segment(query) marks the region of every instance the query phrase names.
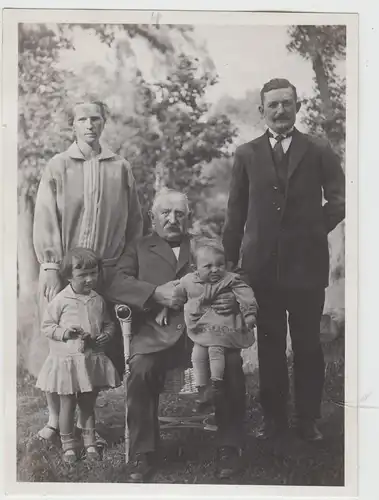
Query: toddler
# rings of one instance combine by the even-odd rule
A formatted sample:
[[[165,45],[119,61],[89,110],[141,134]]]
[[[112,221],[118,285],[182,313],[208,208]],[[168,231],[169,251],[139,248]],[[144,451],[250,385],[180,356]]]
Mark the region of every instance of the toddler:
[[[225,364],[225,348],[240,349],[249,347],[255,343],[254,328],[256,321],[257,305],[253,291],[238,275],[227,271],[223,247],[218,242],[211,240],[204,240],[195,247],[195,255],[196,271],[181,278],[177,288],[177,294],[184,294],[187,301],[184,307],[184,313],[188,336],[193,340],[194,344],[192,355],[192,359],[195,381],[200,395],[199,404],[200,408],[207,403],[207,395],[205,390],[210,374],[213,398],[222,393]],[[234,312],[227,315],[218,314],[212,307],[213,300],[221,293],[226,291],[232,291],[235,297],[239,308]],[[168,323],[167,309],[163,309],[155,320],[163,326]]]
[[[112,362],[104,353],[104,346],[111,340],[114,333],[114,326],[109,318],[104,300],[94,289],[97,283],[101,266],[101,261],[92,250],[78,247],[69,251],[62,261],[61,275],[70,283],[48,304],[42,324],[42,332],[49,338],[49,354],[39,374],[36,385],[44,391],[58,394],[60,399],[59,427],[63,453],[63,460],[69,464],[77,460],[75,439],[73,434],[76,403],[80,408],[84,423],[82,434],[87,458],[99,459],[95,438],[95,420],[94,409],[99,390],[119,386],[121,381]]]

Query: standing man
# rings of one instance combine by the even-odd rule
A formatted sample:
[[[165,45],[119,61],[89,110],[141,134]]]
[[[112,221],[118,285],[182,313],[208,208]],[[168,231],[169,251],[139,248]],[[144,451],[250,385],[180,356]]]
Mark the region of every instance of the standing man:
[[[135,247],[125,253],[114,270],[113,280],[106,284],[106,298],[115,303],[126,303],[133,308],[133,335],[131,343],[130,372],[127,391],[128,421],[132,462],[131,481],[142,482],[150,475],[159,445],[159,427],[158,414],[159,394],[163,390],[166,371],[189,363],[192,342],[186,337],[183,309],[183,299],[177,298],[175,292],[177,280],[192,270],[192,263],[188,230],[190,215],[187,198],[184,194],[173,190],[166,190],[156,196],[151,212],[153,232],[140,240]],[[225,399],[216,410],[216,421],[218,425],[218,451],[219,477],[224,478],[233,474],[239,466],[239,456],[243,443],[243,425],[245,410],[245,384],[240,349],[229,349],[226,356],[225,383]],[[214,309],[221,314],[229,314],[235,306],[233,293],[226,292],[214,304]],[[169,307],[168,326],[160,326],[155,320],[157,313],[164,307]]]
[[[286,79],[274,79],[263,85],[260,110],[268,129],[262,136],[236,149],[223,241],[230,268],[238,264],[241,249],[242,259],[241,266],[255,292],[259,308],[257,323],[260,385],[260,399],[264,417],[262,426],[256,436],[263,439],[282,433],[287,427],[288,374],[286,352],[287,314],[294,356],[295,402],[297,417],[297,430],[302,438],[309,441],[322,440],[322,435],[315,423],[319,417],[324,380],[324,359],[319,337],[320,325],[329,273],[328,233],[345,217],[345,178],[338,159],[326,142],[301,133],[294,127],[296,115],[300,108],[295,87]]]
[[[64,286],[60,277],[59,269],[63,258],[67,251],[76,246],[88,247],[96,252],[103,261],[103,273],[106,278],[108,272],[115,264],[126,247],[141,236],[143,227],[141,210],[134,178],[129,163],[123,158],[109,150],[100,140],[106,120],[106,107],[101,101],[86,101],[75,104],[70,121],[75,135],[75,140],[67,150],[54,156],[45,167],[38,190],[35,209],[33,238],[35,251],[40,265],[40,289],[39,312],[41,320],[46,305]],[[48,340],[39,331],[31,343],[29,362],[29,370],[37,376],[48,353]],[[39,437],[49,440],[59,433],[58,424],[60,403],[58,395],[54,393],[46,393],[50,417],[48,422],[39,432]]]

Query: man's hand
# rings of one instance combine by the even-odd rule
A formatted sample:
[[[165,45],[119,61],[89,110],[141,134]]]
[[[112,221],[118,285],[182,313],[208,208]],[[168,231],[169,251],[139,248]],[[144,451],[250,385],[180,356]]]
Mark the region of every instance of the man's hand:
[[[167,326],[168,324],[168,309],[165,307],[158,313],[155,319],[156,322],[161,326]]]
[[[185,301],[183,297],[176,296],[175,290],[180,280],[175,280],[159,286],[156,288],[152,297],[155,302],[165,307],[173,309],[179,309],[183,305]]]
[[[62,284],[59,275],[58,271],[54,269],[44,270],[44,281],[42,290],[43,294],[49,302],[57,295],[62,288]]]
[[[96,346],[98,347],[102,347],[106,345],[109,341],[109,337],[106,333],[102,333],[96,337],[95,342]]]
[[[226,263],[226,267],[227,271],[232,272],[233,272],[236,267],[236,265],[231,261],[227,261]]]
[[[212,304],[212,309],[217,313],[223,315],[229,315],[234,313],[238,311],[238,305],[233,292],[224,291],[226,292],[221,293],[217,296]]]
[[[255,328],[256,324],[256,320],[254,316],[250,316],[252,317],[246,318],[245,322],[247,327],[249,330],[253,330]]]

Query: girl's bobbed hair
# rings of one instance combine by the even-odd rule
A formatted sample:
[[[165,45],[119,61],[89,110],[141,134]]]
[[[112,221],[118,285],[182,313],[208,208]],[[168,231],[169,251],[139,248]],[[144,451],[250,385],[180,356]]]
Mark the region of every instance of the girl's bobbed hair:
[[[67,280],[72,278],[73,269],[90,269],[96,267],[98,268],[99,272],[101,272],[101,260],[98,256],[92,249],[81,247],[75,247],[67,252],[63,259],[61,266],[60,272],[62,277]]]

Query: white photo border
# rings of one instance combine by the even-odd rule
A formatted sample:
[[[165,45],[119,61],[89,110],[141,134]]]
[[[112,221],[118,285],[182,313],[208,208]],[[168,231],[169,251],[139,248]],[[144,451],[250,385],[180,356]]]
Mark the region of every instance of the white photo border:
[[[307,24],[306,16],[309,24],[335,24],[342,23],[348,25],[347,90],[347,146],[346,153],[347,195],[348,199],[346,241],[347,254],[346,263],[346,365],[350,368],[346,380],[346,410],[345,415],[348,425],[356,421],[357,405],[357,298],[358,278],[357,269],[358,247],[358,186],[358,103],[357,99],[358,85],[358,33],[356,16],[349,14],[301,14],[289,13],[279,14],[271,13],[259,13],[260,21],[253,24]],[[17,138],[15,134],[17,129],[17,63],[17,31],[13,22],[46,22],[40,15],[48,13],[50,22],[99,22],[99,16],[102,22],[153,22],[196,24],[201,22],[205,13],[191,12],[168,12],[162,11],[144,12],[121,12],[126,21],[121,21],[120,13],[112,11],[75,11],[62,21],[62,12],[44,11],[3,11],[3,66],[6,70],[3,81],[3,140],[5,156],[3,164],[17,165]],[[16,332],[15,316],[16,276],[15,257],[17,253],[16,239],[17,235],[15,219],[17,215],[17,204],[15,193],[8,186],[17,184],[17,170],[7,170],[6,177],[7,189],[3,189],[3,241],[7,243],[3,247],[5,265],[4,272],[4,281],[7,285],[4,291],[4,309],[7,313],[6,331]],[[329,498],[342,496],[333,488],[327,493],[322,486],[311,492],[309,487],[270,487],[240,486],[241,492],[236,493],[236,487],[199,485],[193,489],[189,486],[173,485],[172,493],[167,485],[158,485],[165,490],[163,498],[191,495],[202,496],[216,495],[223,497],[253,495],[257,497],[278,496],[292,498],[306,495],[317,497],[323,496]],[[15,386],[14,345],[7,342],[4,346],[5,357],[4,370],[8,388],[5,394],[7,452],[7,465],[15,464],[15,427],[8,423],[15,421],[16,396],[9,389]],[[156,485],[143,485],[143,490],[137,485],[104,485],[95,484],[96,495],[109,496],[110,488],[116,487],[114,493],[124,495],[127,488],[129,499],[131,494],[160,496]],[[6,489],[10,493],[35,494],[71,494],[72,485],[25,484],[21,490]],[[353,479],[352,484],[345,486],[343,495],[356,496],[354,476],[357,465],[356,452],[346,457],[347,481]],[[220,24],[232,24],[239,14],[212,12],[212,25],[218,20]],[[363,392],[359,400],[369,409],[372,389]],[[352,444],[357,449],[356,434],[352,437],[346,426],[346,449]],[[88,485],[75,484],[75,494],[89,495]],[[248,17],[259,14],[241,13],[245,25]],[[5,476],[15,480],[15,468]],[[11,47],[16,47],[16,56],[12,52]],[[139,2],[140,8],[147,2]],[[183,21],[174,20],[179,16]],[[197,6],[195,1],[190,8]],[[337,17],[345,21],[336,21]]]

